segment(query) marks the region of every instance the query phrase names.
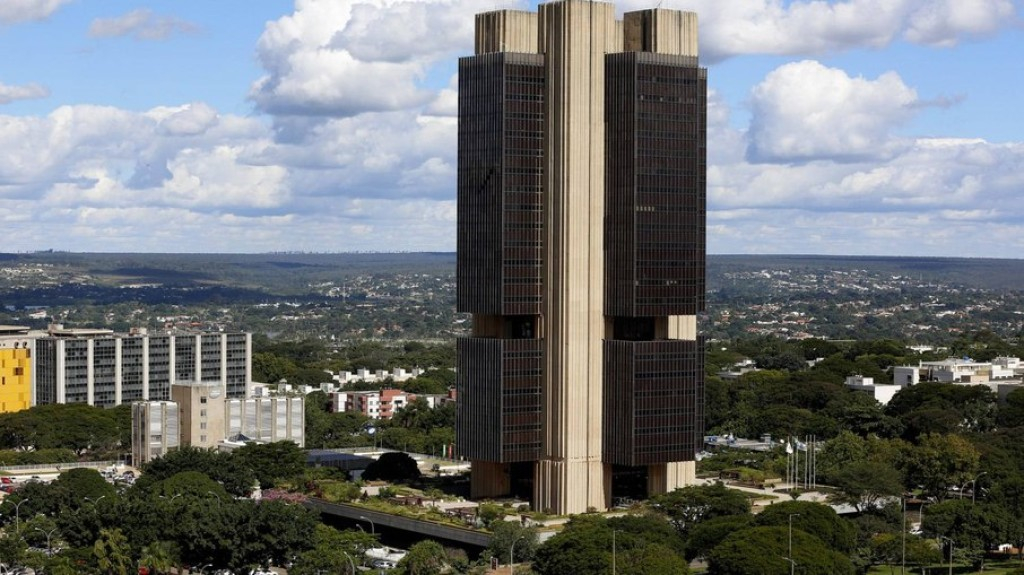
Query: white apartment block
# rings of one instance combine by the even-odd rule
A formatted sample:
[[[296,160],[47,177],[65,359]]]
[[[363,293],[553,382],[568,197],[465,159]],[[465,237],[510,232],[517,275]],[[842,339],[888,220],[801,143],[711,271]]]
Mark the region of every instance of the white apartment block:
[[[300,396],[289,396],[254,398],[225,398],[218,384],[189,382],[175,384],[172,388],[173,401],[134,402],[132,406],[133,462],[139,464],[152,460],[179,446],[192,446],[202,448],[220,447],[232,443],[292,441],[303,448],[305,424],[304,398]]]
[[[332,375],[333,380],[343,386],[346,384],[358,381],[363,381],[369,383],[373,383],[382,382],[390,378],[394,383],[403,382],[417,377],[426,371],[420,368],[414,368],[410,371],[403,368],[395,368],[390,371],[384,370],[371,370],[364,368],[359,368],[355,372],[345,371],[341,371],[337,373],[327,372]]]
[[[170,401],[171,385],[178,382],[196,382],[218,385],[225,396],[231,398],[245,398],[251,382],[251,333],[220,333],[176,331],[151,334],[142,329],[121,335],[108,330],[84,329],[66,329],[57,325],[36,340],[35,400],[37,404],[54,403],[79,403],[107,407],[135,401]]]
[[[177,403],[170,401],[155,401],[151,402],[136,402],[132,404],[132,442],[133,464],[138,465],[159,457],[180,446],[180,427],[179,407]]]

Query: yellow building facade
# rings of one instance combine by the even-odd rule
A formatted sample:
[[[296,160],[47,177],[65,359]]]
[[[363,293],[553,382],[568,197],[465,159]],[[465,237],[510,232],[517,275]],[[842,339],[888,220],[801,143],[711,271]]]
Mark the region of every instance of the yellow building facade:
[[[0,413],[8,413],[28,409],[32,404],[32,356],[31,341],[27,336],[28,328],[15,328],[8,326],[0,326]]]

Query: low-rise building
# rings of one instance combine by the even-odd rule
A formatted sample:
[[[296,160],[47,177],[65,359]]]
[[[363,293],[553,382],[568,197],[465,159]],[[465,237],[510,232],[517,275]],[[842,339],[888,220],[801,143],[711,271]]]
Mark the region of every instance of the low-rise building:
[[[872,377],[865,377],[860,375],[846,377],[845,386],[852,390],[871,394],[874,399],[883,405],[887,405],[891,400],[904,386],[900,385],[886,384],[876,384]]]
[[[357,412],[374,419],[390,419],[401,409],[416,399],[421,398],[425,399],[428,406],[432,409],[449,402],[454,402],[456,398],[456,392],[454,388],[446,394],[412,394],[399,389],[389,389],[366,391],[337,392],[330,394],[332,401],[332,411],[337,412]]]
[[[161,456],[179,446],[192,446],[202,448],[228,448],[239,443],[289,441],[304,447],[305,412],[303,395],[250,398],[226,398],[218,385],[205,382],[175,383],[172,387],[173,401],[136,402],[132,404],[133,462],[140,464]]]

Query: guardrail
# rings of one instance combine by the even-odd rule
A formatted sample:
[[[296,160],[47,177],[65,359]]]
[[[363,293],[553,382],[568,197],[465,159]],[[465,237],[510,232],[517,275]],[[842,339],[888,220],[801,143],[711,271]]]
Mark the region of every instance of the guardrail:
[[[91,462],[71,462],[67,463],[35,464],[4,466],[0,466],[0,473],[28,473],[38,471],[49,471],[58,472],[70,469],[79,468],[91,468],[98,469],[117,465],[122,463],[118,461],[95,461]]]

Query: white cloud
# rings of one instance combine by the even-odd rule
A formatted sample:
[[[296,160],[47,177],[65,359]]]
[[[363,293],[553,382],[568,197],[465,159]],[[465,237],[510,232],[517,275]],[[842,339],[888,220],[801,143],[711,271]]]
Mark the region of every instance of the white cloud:
[[[753,89],[749,156],[756,161],[807,161],[821,159],[857,160],[867,158],[882,158],[890,156],[900,144],[889,135],[892,129],[910,118],[918,99],[915,91],[905,85],[896,72],[885,73],[876,80],[849,77],[843,70],[826,67],[816,61],[803,61],[780,66]]]
[[[158,118],[160,129],[166,134],[178,136],[194,136],[204,133],[217,123],[217,113],[213,108],[200,101],[189,105],[176,108],[160,108],[150,111],[150,115]]]
[[[256,51],[266,74],[250,87],[250,97],[264,116],[246,117],[221,113],[201,101],[138,112],[99,106],[63,106],[44,117],[0,117],[0,221],[22,249],[54,248],[139,251],[406,250],[454,250],[457,86],[453,58],[471,53],[472,14],[491,7],[474,0],[296,0],[295,13],[267,24]],[[784,65],[764,78],[750,96],[751,125],[737,127],[725,100],[713,90],[709,95],[709,237],[711,252],[914,253],[924,255],[987,255],[996,244],[1019,252],[1024,243],[1018,222],[1024,219],[1018,200],[1024,185],[1024,143],[994,144],[978,139],[914,138],[894,132],[923,107],[944,103],[924,100],[894,72],[868,79],[808,60]],[[1012,5],[1003,0],[851,0],[836,2],[793,0],[665,0],[662,7],[700,10],[704,61],[751,53],[812,55],[861,47],[883,47],[900,39],[941,47],[997,32],[1013,20]],[[146,13],[123,19],[119,34],[138,34],[158,18]],[[648,8],[648,0],[619,0],[620,9]]]
[[[988,35],[1005,27],[1016,19],[1015,8],[1011,0],[931,0],[922,4],[911,14],[904,37],[910,41],[921,44],[947,47],[957,44],[961,39]]]
[[[3,0],[0,4],[0,24],[8,24],[45,19],[71,0]]]
[[[199,27],[194,24],[171,16],[157,16],[147,9],[137,9],[120,16],[111,18],[96,18],[89,27],[89,35],[98,38],[130,36],[138,40],[163,40],[175,34],[188,34],[197,32]]]
[[[815,55],[866,47],[880,48],[900,39],[931,46],[952,46],[964,40],[993,34],[1014,25],[1017,18],[1013,0],[848,0],[842,1],[798,0],[665,0],[662,7],[695,11],[699,14],[702,58],[711,62],[742,54]],[[635,10],[651,7],[648,0],[620,0],[620,9]]]
[[[38,84],[29,84],[17,86],[7,85],[0,82],[0,105],[8,104],[16,100],[35,99],[40,99],[48,97],[50,93],[49,89]]]
[[[472,51],[473,15],[482,9],[479,0],[369,0],[353,3],[324,0],[300,0],[295,13],[268,24],[258,44],[259,58],[268,73],[251,87],[250,96],[260,110],[278,115],[353,116],[361,113],[419,108],[435,99],[435,94],[426,84],[434,65]]]

